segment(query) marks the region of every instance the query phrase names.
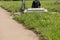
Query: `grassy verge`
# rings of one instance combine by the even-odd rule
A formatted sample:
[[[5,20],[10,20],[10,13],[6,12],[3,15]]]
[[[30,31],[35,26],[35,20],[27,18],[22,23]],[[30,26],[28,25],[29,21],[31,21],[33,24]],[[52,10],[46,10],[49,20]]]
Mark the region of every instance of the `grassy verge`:
[[[55,14],[47,13],[33,13],[35,14],[31,13],[30,14],[26,13],[28,14],[23,14],[20,16],[16,16],[14,19],[21,23],[23,23],[26,27],[27,28],[33,30],[38,33],[39,33],[40,37],[43,37],[39,39],[44,40],[60,40],[60,13],[53,13]]]
[[[0,1],[0,6],[2,7],[10,12],[15,13],[15,12],[19,12],[20,10],[21,2],[19,1],[20,2],[16,1]]]

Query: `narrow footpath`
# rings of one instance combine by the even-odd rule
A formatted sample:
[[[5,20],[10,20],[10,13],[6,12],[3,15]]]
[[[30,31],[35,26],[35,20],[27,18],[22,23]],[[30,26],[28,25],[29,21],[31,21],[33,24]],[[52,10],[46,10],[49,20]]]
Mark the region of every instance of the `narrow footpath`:
[[[37,35],[33,32],[29,30],[25,29],[23,25],[18,23],[11,18],[10,19],[9,13],[10,12],[8,12],[2,8],[0,6],[0,40],[38,40],[38,39]]]

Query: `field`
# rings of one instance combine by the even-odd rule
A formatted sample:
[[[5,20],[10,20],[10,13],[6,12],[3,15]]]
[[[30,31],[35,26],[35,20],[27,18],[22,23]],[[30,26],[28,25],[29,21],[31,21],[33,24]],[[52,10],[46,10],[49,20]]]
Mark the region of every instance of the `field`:
[[[21,1],[13,1],[15,2],[11,1],[2,1],[0,2],[0,6],[1,6],[7,10],[13,13],[16,12],[20,11],[21,3]],[[49,12],[60,12],[60,1],[41,1],[42,8],[43,7],[45,8],[48,9]],[[25,4],[26,6],[25,5],[26,9],[31,7],[32,1],[26,1],[25,3],[27,4]]]
[[[41,12],[35,12],[23,14],[19,16],[16,16],[14,19],[19,22],[24,24],[26,27],[27,28],[34,31],[38,34],[39,34],[41,40],[60,40],[60,1],[41,1],[42,7],[46,8],[46,10],[47,8],[49,12],[45,13]],[[20,2],[18,1],[13,1],[15,2],[11,1],[7,1],[9,2],[3,1],[1,1],[0,4],[0,6],[9,11],[9,12],[16,13],[14,12],[19,12],[20,11],[21,1]],[[32,1],[26,1],[26,9],[31,7],[31,5]],[[29,2],[30,2],[30,3],[29,4]]]

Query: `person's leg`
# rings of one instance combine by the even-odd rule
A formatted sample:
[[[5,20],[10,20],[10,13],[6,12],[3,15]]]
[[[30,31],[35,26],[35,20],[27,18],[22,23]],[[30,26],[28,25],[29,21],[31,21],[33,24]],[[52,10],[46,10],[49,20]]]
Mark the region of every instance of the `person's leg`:
[[[35,2],[33,0],[32,7],[33,8],[35,8]]]
[[[41,3],[39,2],[38,1],[39,7],[40,8],[41,7]]]

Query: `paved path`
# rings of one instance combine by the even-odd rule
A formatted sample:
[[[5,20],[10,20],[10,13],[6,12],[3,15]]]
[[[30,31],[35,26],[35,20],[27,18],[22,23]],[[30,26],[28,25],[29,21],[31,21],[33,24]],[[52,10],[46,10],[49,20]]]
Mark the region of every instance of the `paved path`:
[[[29,30],[25,29],[24,29],[23,25],[18,23],[10,18],[10,17],[7,11],[3,9],[0,7],[0,40],[38,40],[38,36],[37,38],[36,34]]]

